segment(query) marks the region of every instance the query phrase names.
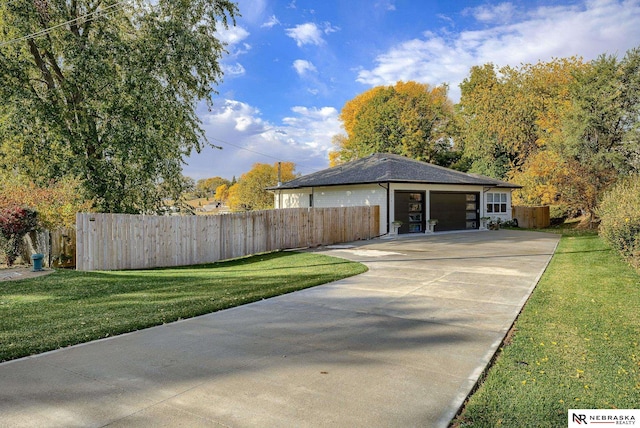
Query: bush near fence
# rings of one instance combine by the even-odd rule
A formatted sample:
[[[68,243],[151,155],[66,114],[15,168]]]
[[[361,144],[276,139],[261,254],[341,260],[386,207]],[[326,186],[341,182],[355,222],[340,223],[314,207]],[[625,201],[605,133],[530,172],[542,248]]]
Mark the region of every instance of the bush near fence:
[[[139,269],[199,264],[266,252],[303,247],[311,247],[373,238],[379,234],[379,207],[359,207],[279,209],[208,216],[148,216],[142,215],[81,213],[76,216],[76,269],[84,271],[103,270]]]
[[[603,198],[596,213],[600,218],[599,233],[602,238],[636,268],[640,269],[640,174],[627,178],[615,185]]]

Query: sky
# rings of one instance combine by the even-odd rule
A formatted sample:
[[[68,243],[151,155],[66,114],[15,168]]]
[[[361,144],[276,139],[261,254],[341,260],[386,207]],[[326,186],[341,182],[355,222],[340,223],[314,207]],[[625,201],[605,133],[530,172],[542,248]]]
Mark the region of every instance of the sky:
[[[332,136],[344,132],[338,117],[345,102],[373,87],[411,80],[435,86],[447,83],[451,100],[458,103],[460,95],[459,84],[467,77],[472,66],[492,63],[498,66],[517,66],[577,55],[589,61],[604,53],[622,58],[628,50],[640,45],[640,0],[577,0],[573,1],[529,0],[505,2],[440,0],[237,0],[241,15],[233,28],[218,30],[219,38],[227,43],[227,52],[220,61],[224,76],[211,95],[212,107],[203,102],[196,109],[208,141],[219,148],[207,147],[185,159],[183,174],[197,180],[210,177],[239,178],[257,163],[295,162],[297,173],[308,174],[328,167],[328,153],[333,149]]]

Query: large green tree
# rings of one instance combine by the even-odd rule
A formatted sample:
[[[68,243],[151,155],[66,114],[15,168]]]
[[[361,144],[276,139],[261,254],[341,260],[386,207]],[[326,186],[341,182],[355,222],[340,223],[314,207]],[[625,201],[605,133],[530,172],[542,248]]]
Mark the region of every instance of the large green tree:
[[[471,171],[505,180],[513,171],[520,171],[529,158],[545,147],[550,136],[559,129],[558,116],[568,98],[569,84],[573,79],[573,72],[584,65],[578,58],[555,59],[548,63],[526,64],[518,68],[510,67],[498,68],[492,64],[471,67],[469,76],[461,84],[461,100],[457,107],[458,140],[464,147],[465,156],[472,162]]]
[[[629,50],[622,60],[612,56],[602,56],[589,63],[576,58],[557,59],[532,65],[528,63],[517,68],[505,67],[499,69],[491,64],[471,68],[470,76],[461,83],[461,100],[457,108],[456,124],[466,157],[472,161],[471,171],[513,181],[525,187],[515,197],[515,202],[541,204],[561,204],[572,210],[592,214],[605,191],[620,178],[640,168],[640,48]]]
[[[573,174],[566,177],[559,185],[564,199],[567,203],[581,208],[593,218],[598,204],[606,191],[620,178],[639,171],[638,159],[640,154],[640,135],[638,131],[640,122],[640,47],[628,51],[621,60],[614,56],[603,55],[590,63],[588,67],[574,71],[574,80],[570,88],[570,105],[565,109],[561,119],[563,126],[550,145],[550,149],[560,154]]]
[[[448,131],[453,112],[453,105],[447,96],[447,86],[432,87],[426,84],[410,82],[398,82],[395,86],[375,87],[357,96],[345,104],[340,115],[346,135],[341,134],[334,137],[335,151],[329,155],[331,164],[343,163],[378,152],[399,154],[424,161],[449,165],[452,161],[449,155],[452,150]]]
[[[209,101],[213,87],[222,77],[219,61],[225,48],[216,35],[216,31],[234,21],[238,11],[235,4],[226,0],[126,0],[12,0],[0,4],[0,117],[1,125],[0,150],[20,155],[16,170],[41,184],[69,175],[80,179],[86,198],[93,200],[98,210],[109,212],[137,212],[153,210],[159,205],[158,185],[179,190],[183,157],[207,143],[195,110],[201,100]]]

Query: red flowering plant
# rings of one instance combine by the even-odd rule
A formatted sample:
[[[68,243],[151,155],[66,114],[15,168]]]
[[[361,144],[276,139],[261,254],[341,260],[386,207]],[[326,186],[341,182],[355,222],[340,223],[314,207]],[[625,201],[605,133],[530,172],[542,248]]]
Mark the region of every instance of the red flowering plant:
[[[13,205],[0,208],[0,230],[2,251],[5,253],[7,265],[12,266],[20,252],[23,238],[26,234],[37,228],[37,212],[29,208]]]

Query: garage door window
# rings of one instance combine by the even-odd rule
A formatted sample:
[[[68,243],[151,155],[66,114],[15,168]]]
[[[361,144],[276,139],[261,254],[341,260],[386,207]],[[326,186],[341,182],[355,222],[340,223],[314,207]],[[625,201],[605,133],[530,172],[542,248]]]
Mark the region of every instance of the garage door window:
[[[486,193],[487,208],[486,213],[507,213],[507,193]]]
[[[424,210],[425,194],[422,192],[395,191],[394,214],[394,219],[403,223],[398,230],[399,234],[410,233],[416,233],[424,231],[425,214]]]

